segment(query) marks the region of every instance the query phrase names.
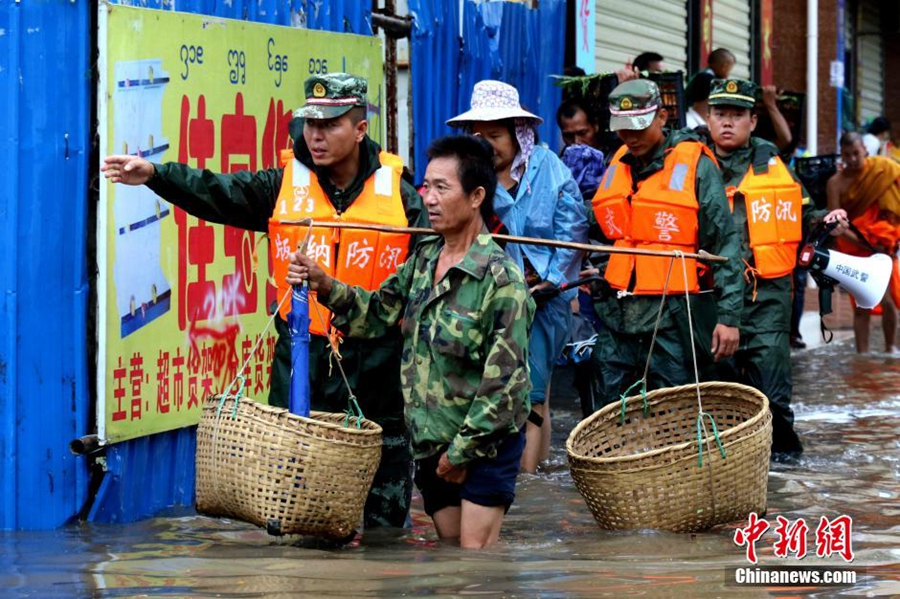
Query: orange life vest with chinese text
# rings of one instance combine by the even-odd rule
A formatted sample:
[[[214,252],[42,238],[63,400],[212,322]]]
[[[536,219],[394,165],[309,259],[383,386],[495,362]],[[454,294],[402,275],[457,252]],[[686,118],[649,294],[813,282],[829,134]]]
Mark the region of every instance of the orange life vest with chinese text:
[[[764,279],[779,278],[792,272],[795,267],[798,246],[802,239],[802,188],[794,179],[781,159],[775,155],[769,160],[767,173],[756,174],[751,166],[737,188],[731,187],[727,190],[732,212],[734,208],[734,194],[739,191],[744,197],[750,246],[753,253],[755,266],[754,275]]]
[[[338,213],[324,192],[314,172],[294,157],[292,150],[283,150],[281,156],[284,171],[281,189],[268,227],[270,254],[279,302],[289,288],[286,279],[291,255],[306,238],[308,227],[300,225],[284,225],[279,222],[311,218],[314,222],[350,222],[405,227],[408,223],[400,192],[403,164],[399,157],[383,152],[378,156],[382,166],[366,181],[362,192],[343,213]],[[348,285],[357,285],[373,291],[406,260],[410,241],[410,235],[353,229],[338,229],[313,226],[306,253],[317,262],[327,274]],[[329,323],[331,315],[317,300],[315,292],[309,295],[310,311],[310,333],[328,335],[323,323]],[[285,302],[280,309],[281,316],[286,319],[291,307],[290,302]]]
[[[702,153],[713,156],[706,147],[696,142],[682,142],[667,151],[662,169],[636,185],[638,190],[634,192],[630,166],[620,161],[628,148],[624,146],[615,154],[592,201],[594,215],[607,238],[613,240],[615,247],[622,247],[695,253],[698,248],[698,216],[699,204],[695,193],[698,161]],[[660,295],[665,288],[671,258],[612,254],[604,276],[613,289],[628,290],[634,275],[634,288],[630,291],[636,295]],[[675,259],[667,290],[673,293],[686,291],[681,259]],[[694,293],[699,292],[699,286],[696,260],[686,258],[687,278],[687,291]]]

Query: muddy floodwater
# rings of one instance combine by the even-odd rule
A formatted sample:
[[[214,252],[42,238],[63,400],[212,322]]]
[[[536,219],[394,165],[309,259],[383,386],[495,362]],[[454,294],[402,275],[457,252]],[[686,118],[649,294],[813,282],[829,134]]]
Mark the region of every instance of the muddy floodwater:
[[[771,465],[768,521],[782,515],[792,522],[802,517],[810,526],[808,556],[803,560],[775,558],[771,531],[756,545],[762,565],[816,566],[845,565],[841,557],[817,558],[814,531],[821,517],[852,516],[852,545],[857,581],[854,586],[790,588],[734,586],[734,568],[748,566],[744,549],[733,543],[735,524],[692,536],[650,532],[607,532],[598,529],[568,474],[563,441],[581,414],[563,371],[555,384],[553,408],[554,447],[550,464],[541,474],[519,478],[518,498],[505,523],[502,543],[485,552],[468,552],[438,543],[418,497],[413,504],[413,528],[390,532],[372,532],[341,550],[298,539],[275,539],[245,523],[202,517],[188,510],[132,525],[80,525],[53,532],[0,533],[0,598],[11,597],[194,597],[198,598],[381,597],[641,597],[645,598],[780,597],[900,597],[900,358],[877,354],[861,357],[852,354],[852,339],[795,354],[795,412],[807,452],[797,465]]]

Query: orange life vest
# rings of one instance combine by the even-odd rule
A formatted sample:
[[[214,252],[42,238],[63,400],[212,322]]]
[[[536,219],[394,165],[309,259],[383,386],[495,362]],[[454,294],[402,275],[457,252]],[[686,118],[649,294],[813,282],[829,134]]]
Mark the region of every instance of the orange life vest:
[[[620,160],[627,150],[624,145],[614,156],[592,201],[592,207],[596,218],[606,237],[614,241],[614,246],[695,253],[698,248],[698,215],[699,205],[695,191],[697,164],[702,153],[713,155],[703,144],[685,141],[678,144],[667,152],[663,168],[638,184],[634,192],[630,166]],[[612,254],[604,276],[613,289],[628,290],[633,274],[635,279],[633,293],[637,295],[660,295],[664,289],[671,258]],[[685,285],[681,259],[676,259],[669,281],[668,291],[685,293]],[[687,259],[687,291],[694,293],[699,291],[697,264],[694,259]]]
[[[744,195],[750,244],[754,257],[756,276],[765,279],[777,278],[791,273],[795,267],[797,250],[802,238],[802,188],[793,178],[781,159],[776,156],[770,159],[767,173],[756,174],[751,166],[738,187],[728,189],[729,202],[733,211],[734,193],[739,192]]]
[[[383,152],[379,156],[382,166],[365,182],[363,190],[344,213],[338,213],[324,192],[315,174],[294,157],[292,150],[284,150],[281,156],[284,171],[281,189],[268,228],[271,259],[279,302],[289,287],[286,281],[290,256],[306,238],[308,227],[278,224],[283,220],[299,220],[310,217],[315,222],[349,222],[406,227],[408,223],[400,192],[402,161],[399,157]],[[328,274],[349,285],[357,285],[369,290],[375,289],[406,260],[410,239],[409,235],[353,229],[338,229],[313,226],[306,253]],[[322,335],[328,334],[321,322],[330,323],[330,312],[317,302],[316,293],[310,294],[310,333]],[[284,319],[290,311],[290,302],[286,302],[279,310]]]

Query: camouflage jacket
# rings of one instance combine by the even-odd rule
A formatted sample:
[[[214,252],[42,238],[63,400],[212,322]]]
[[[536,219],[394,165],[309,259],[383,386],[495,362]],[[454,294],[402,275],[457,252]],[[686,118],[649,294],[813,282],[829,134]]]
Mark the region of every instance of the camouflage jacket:
[[[417,460],[447,450],[449,460],[458,466],[477,458],[496,457],[496,448],[505,437],[520,430],[530,409],[530,384],[527,363],[528,333],[535,309],[520,270],[484,230],[477,238],[462,261],[452,267],[436,285],[433,278],[444,243],[442,237],[425,237],[414,254],[374,292],[336,282],[325,303],[334,313],[333,325],[351,337],[378,337],[399,320],[404,343],[401,358],[401,378],[405,402],[405,415]]]

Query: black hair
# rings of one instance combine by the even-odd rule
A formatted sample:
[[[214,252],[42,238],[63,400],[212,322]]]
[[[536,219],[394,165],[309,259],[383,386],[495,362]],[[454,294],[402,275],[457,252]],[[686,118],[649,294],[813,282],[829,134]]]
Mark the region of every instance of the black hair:
[[[556,114],[557,125],[561,128],[563,119],[570,119],[574,117],[579,110],[583,111],[591,124],[596,125],[597,121],[596,116],[592,115],[583,101],[575,99],[567,99],[562,102],[559,107]]]
[[[725,48],[717,48],[710,53],[708,57],[708,65],[712,66],[726,60],[737,62],[735,55],[729,50]]]
[[[711,84],[715,76],[706,72],[700,72],[691,80],[685,93],[687,102],[692,105],[697,102],[708,100],[710,94]]]
[[[891,131],[891,126],[890,121],[885,117],[881,116],[874,119],[870,124],[868,128],[868,133],[876,136],[887,131]]]
[[[863,139],[862,135],[857,132],[853,131],[848,131],[843,133],[839,141],[839,145],[841,149],[843,149],[851,146],[857,142],[863,143]]]
[[[587,75],[583,68],[575,65],[570,65],[565,67],[564,66],[563,75],[568,77],[581,76]]]
[[[493,200],[497,185],[497,177],[493,164],[493,149],[487,141],[471,135],[453,135],[439,138],[433,141],[425,152],[429,160],[440,158],[456,158],[458,163],[457,172],[462,189],[466,194],[470,194],[480,187],[485,189],[485,197],[481,205],[481,215],[487,221],[493,213]]]
[[[363,106],[354,106],[346,113],[349,118],[354,126],[362,121],[367,119],[367,107]]]
[[[654,52],[644,52],[636,57],[633,62],[633,66],[640,71],[648,71],[651,63],[665,60],[661,54]]]

